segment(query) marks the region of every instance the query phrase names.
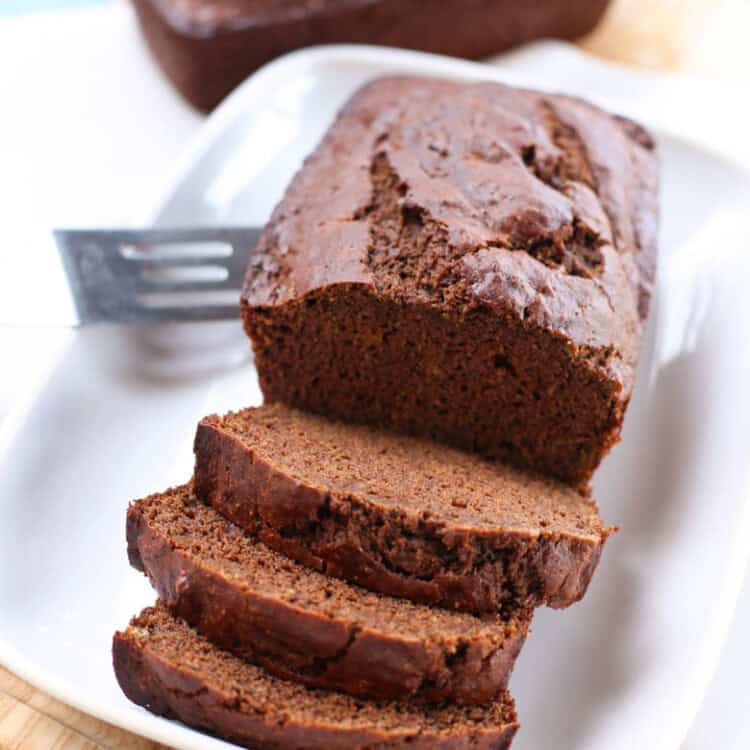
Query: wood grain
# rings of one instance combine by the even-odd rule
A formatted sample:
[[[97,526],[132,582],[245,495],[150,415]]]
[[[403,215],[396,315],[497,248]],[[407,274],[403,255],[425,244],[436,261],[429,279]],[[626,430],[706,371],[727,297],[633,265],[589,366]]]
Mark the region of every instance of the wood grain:
[[[745,41],[746,29],[750,27],[750,3],[743,0],[615,0],[599,28],[579,42],[586,51],[616,62],[644,67],[729,79],[750,77],[750,46]],[[164,750],[163,746],[135,736],[80,712],[43,694],[0,667],[0,750],[95,750],[99,749]]]
[[[0,667],[0,750],[105,750],[127,748],[127,750],[165,750],[164,746],[149,741],[94,718],[51,698],[4,669]]]

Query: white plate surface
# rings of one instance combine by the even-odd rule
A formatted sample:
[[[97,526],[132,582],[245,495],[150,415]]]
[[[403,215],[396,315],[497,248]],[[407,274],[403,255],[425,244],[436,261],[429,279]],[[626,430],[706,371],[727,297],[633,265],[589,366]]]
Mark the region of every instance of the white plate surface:
[[[740,169],[669,131],[660,117],[658,134],[663,162],[660,278],[653,318],[623,439],[597,474],[595,489],[605,520],[623,529],[608,545],[586,600],[564,612],[540,611],[511,683],[523,725],[515,746],[520,750],[616,750],[637,747],[678,750],[710,678],[731,616],[750,548],[749,475],[746,448],[750,417],[747,395],[750,265],[740,207],[748,201],[749,180]],[[109,649],[112,632],[154,597],[144,578],[127,567],[124,543],[124,513],[128,500],[186,479],[192,466],[191,439],[196,420],[204,414],[259,402],[260,394],[238,324],[148,330],[90,329],[69,334],[48,372],[30,390],[29,399],[5,422],[0,443],[0,662],[61,699],[126,728],[181,748],[220,748],[224,743],[149,714],[123,698],[112,675]],[[272,64],[248,81],[212,116],[171,181],[155,219],[167,224],[263,222],[297,167],[355,86],[378,74],[399,72],[497,80],[595,94],[607,106],[647,119],[648,108],[620,75],[604,86],[601,69],[576,56],[573,69],[553,53],[552,66],[529,65],[527,75],[409,52],[343,47],[300,52]]]

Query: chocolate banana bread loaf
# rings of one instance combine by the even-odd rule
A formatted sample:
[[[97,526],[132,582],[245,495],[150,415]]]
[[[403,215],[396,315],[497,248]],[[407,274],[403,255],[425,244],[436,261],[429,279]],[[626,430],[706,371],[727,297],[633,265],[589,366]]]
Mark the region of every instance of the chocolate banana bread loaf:
[[[336,688],[352,694],[370,698],[475,704],[493,700],[505,686],[532,619],[528,611],[515,612],[506,617],[490,615],[481,618],[382,596],[302,567],[257,542],[211,508],[196,500],[189,485],[141,499],[129,507],[127,530],[130,563],[148,575],[163,602],[209,640],[277,676],[317,687]]]
[[[555,607],[566,607],[584,596],[610,530],[602,527],[595,504],[564,485],[475,457],[434,442],[337,422],[274,404],[202,420],[196,433],[195,495],[275,550],[310,567],[384,594],[476,613],[521,610],[546,603]]]
[[[169,79],[189,102],[201,110],[210,110],[255,69],[271,59],[295,49],[325,43],[356,42],[411,48],[471,58],[483,57],[541,37],[575,38],[594,28],[604,11],[608,0],[434,0],[428,3],[418,0],[232,0],[133,0],[146,41]]]
[[[175,717],[187,724],[211,732],[240,745],[257,750],[353,750],[402,748],[406,750],[503,750],[509,746],[518,726],[512,698],[504,691],[495,702],[485,706],[461,707],[452,706],[420,707],[405,703],[376,703],[325,690],[311,690],[299,684],[280,680],[211,644],[181,620],[173,618],[162,604],[135,617],[126,631],[114,634],[113,659],[117,679],[128,698],[158,715]]]
[[[395,78],[374,81],[356,93],[292,182],[251,257],[241,305],[265,398],[323,414],[427,436],[560,478],[585,490],[592,473],[619,435],[633,385],[639,347],[654,280],[657,220],[657,170],[654,143],[644,128],[580,100],[488,83],[469,84],[427,79]]]

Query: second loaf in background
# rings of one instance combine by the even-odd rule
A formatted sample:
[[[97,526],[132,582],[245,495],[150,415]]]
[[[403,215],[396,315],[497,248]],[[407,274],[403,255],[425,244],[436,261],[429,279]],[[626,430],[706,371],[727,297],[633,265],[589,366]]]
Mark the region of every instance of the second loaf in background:
[[[309,46],[336,43],[363,43],[415,49],[477,59],[539,38],[576,38],[591,30],[603,14],[609,0],[537,0],[522,2],[511,0],[321,0],[132,0],[145,38],[159,64],[180,93],[197,108],[209,111],[254,70],[282,54]]]

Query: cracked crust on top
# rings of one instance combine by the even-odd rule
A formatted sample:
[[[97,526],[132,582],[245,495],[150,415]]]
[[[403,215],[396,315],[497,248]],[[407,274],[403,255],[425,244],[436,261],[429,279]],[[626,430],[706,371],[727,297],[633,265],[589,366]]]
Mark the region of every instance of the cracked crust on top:
[[[250,259],[241,305],[265,398],[337,417],[424,435],[555,475],[585,490],[589,477],[618,435],[632,389],[640,339],[654,282],[657,214],[655,145],[642,127],[576,99],[486,83],[464,84],[432,79],[394,78],[375,81],[357,92],[293,181]]]

